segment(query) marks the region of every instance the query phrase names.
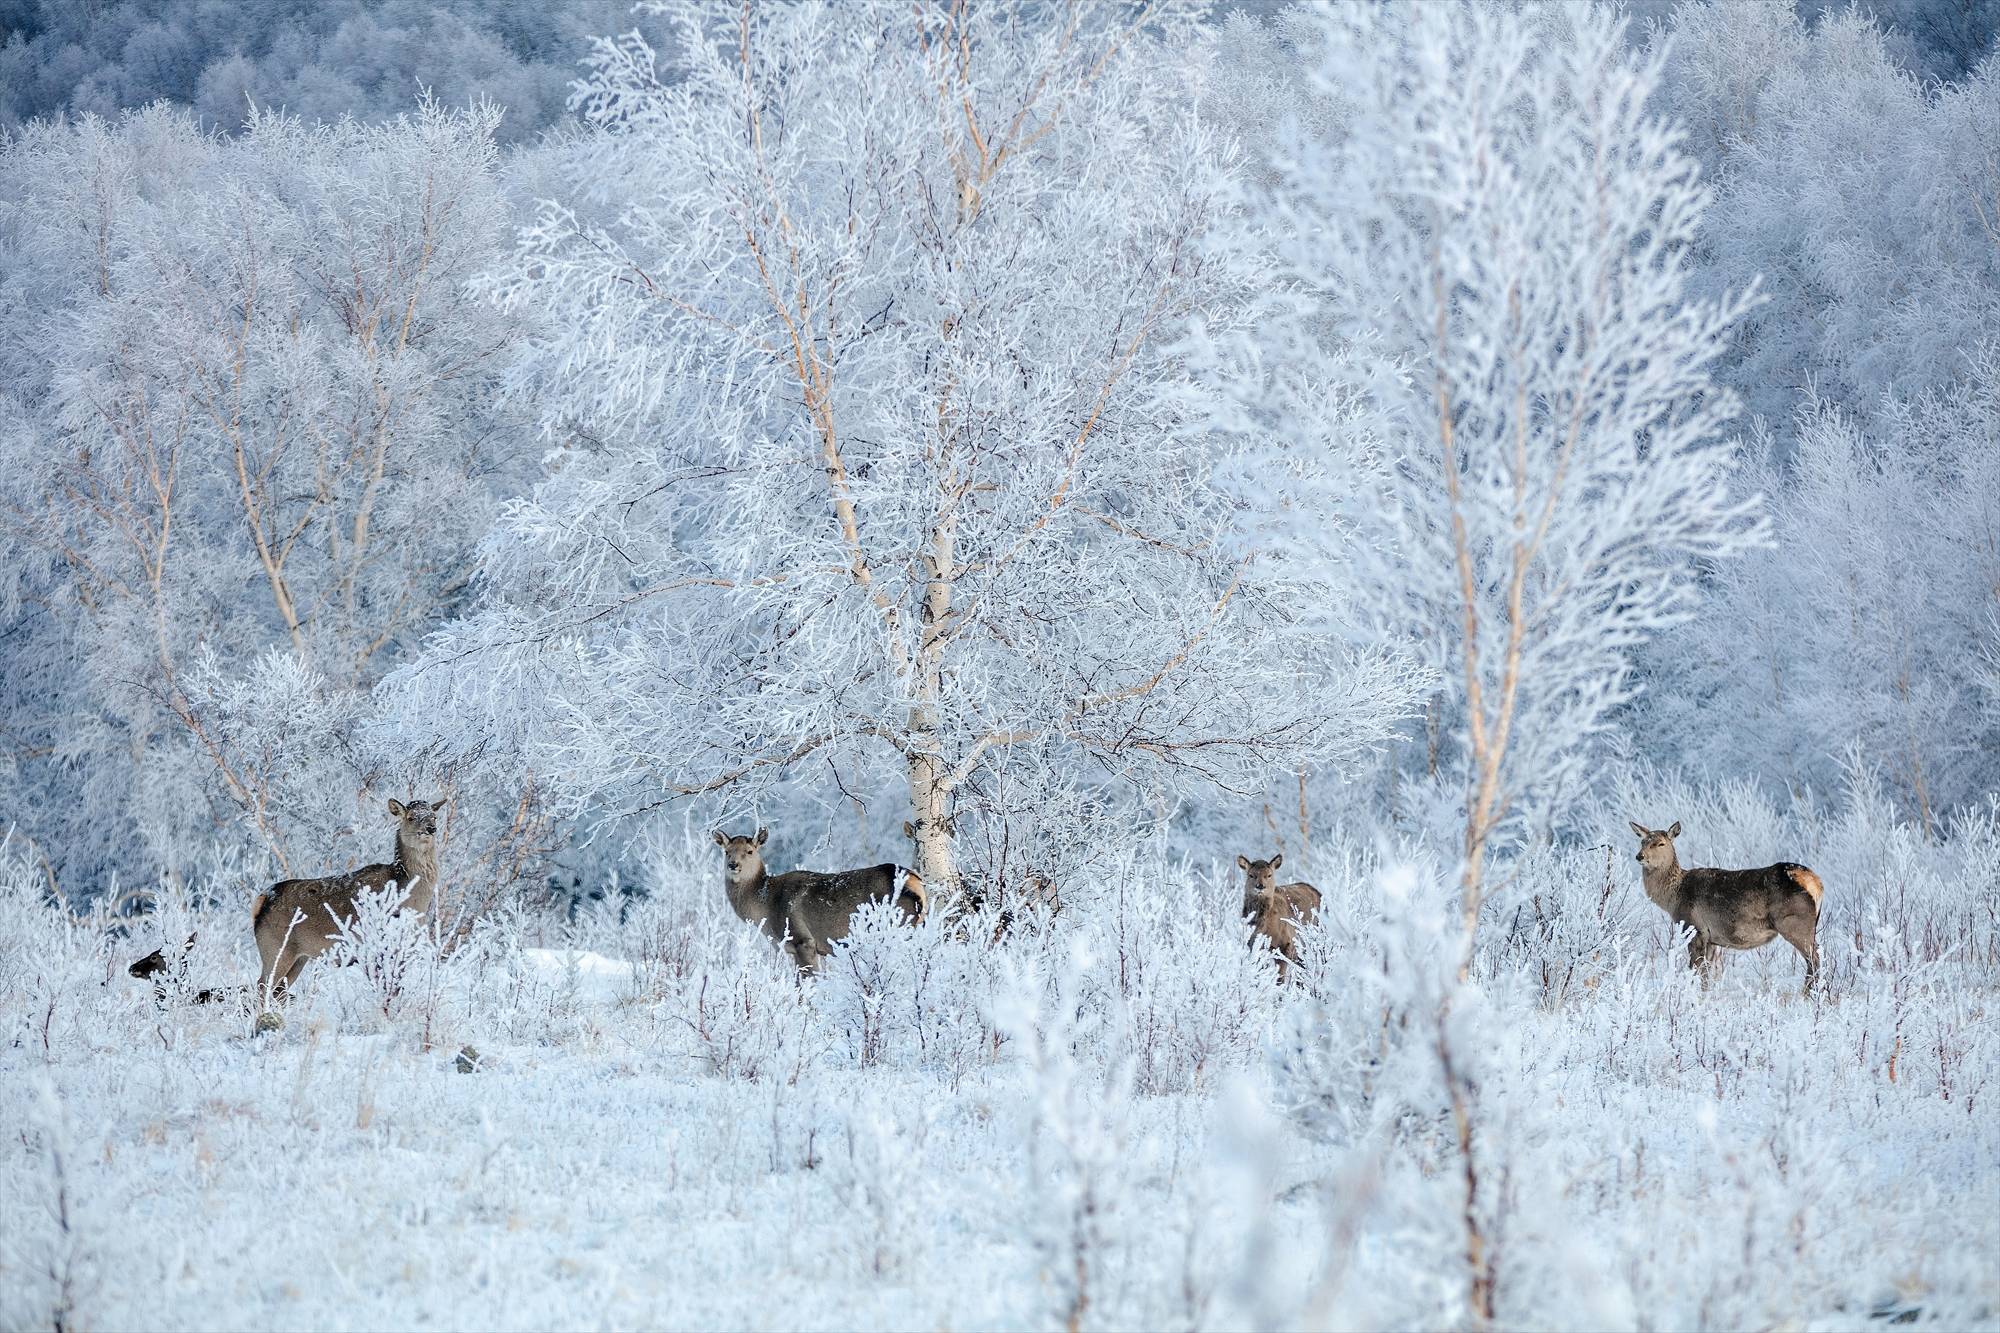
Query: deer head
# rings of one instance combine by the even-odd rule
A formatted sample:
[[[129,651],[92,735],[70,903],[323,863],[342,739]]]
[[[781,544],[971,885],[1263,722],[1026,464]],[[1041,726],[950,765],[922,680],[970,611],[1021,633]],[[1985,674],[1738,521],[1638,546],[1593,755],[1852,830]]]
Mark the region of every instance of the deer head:
[[[1651,830],[1633,820],[1628,823],[1640,840],[1640,846],[1635,859],[1648,871],[1663,870],[1676,864],[1677,860],[1673,840],[1681,833],[1681,824],[1677,820],[1667,830]]]
[[[1239,854],[1236,862],[1246,875],[1246,897],[1269,897],[1277,889],[1276,872],[1282,865],[1284,854],[1280,853],[1267,860],[1252,860]]]
[[[725,881],[731,885],[742,885],[756,882],[763,875],[764,869],[760,848],[767,842],[768,830],[760,826],[753,835],[731,836],[718,829],[713,834],[714,843],[723,848],[725,856]]]
[[[398,844],[418,856],[427,855],[434,846],[437,830],[438,817],[445,807],[449,798],[440,798],[434,802],[414,801],[407,806],[392,798],[387,801],[388,814],[397,824]]]

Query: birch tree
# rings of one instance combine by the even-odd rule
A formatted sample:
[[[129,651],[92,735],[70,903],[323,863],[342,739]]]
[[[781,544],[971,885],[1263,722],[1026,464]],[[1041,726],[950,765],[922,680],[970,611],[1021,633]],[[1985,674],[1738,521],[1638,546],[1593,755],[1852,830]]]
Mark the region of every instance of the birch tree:
[[[1715,384],[1711,369],[1748,297],[1690,298],[1684,260],[1709,197],[1673,126],[1647,111],[1659,63],[1628,51],[1616,18],[1600,10],[1516,14],[1486,6],[1349,7],[1330,11],[1321,85],[1349,99],[1349,132],[1335,143],[1293,135],[1285,179],[1267,198],[1269,226],[1306,298],[1296,319],[1265,336],[1282,339],[1264,407],[1310,427],[1304,450],[1330,438],[1325,402],[1354,397],[1374,409],[1381,468],[1342,478],[1324,508],[1360,527],[1385,514],[1378,561],[1358,579],[1386,632],[1417,645],[1444,671],[1464,790],[1460,881],[1468,955],[1490,851],[1581,782],[1598,741],[1634,690],[1631,651],[1692,613],[1700,569],[1762,540],[1756,500],[1732,491],[1734,398]]]
[[[574,198],[545,205],[492,291],[507,306],[540,305],[553,315],[520,381],[551,405],[549,478],[508,513],[484,566],[495,600],[481,616],[437,637],[428,661],[397,679],[412,710],[447,722],[435,744],[530,756],[573,797],[635,812],[694,797],[746,803],[787,777],[905,802],[925,879],[946,887],[960,877],[953,836],[987,784],[1073,801],[1076,782],[1102,780],[1171,801],[1202,782],[1259,789],[1269,766],[1335,761],[1382,737],[1408,691],[1397,663],[1294,628],[1304,591],[1225,540],[1236,508],[1214,477],[1226,451],[1186,422],[1187,371],[1169,348],[1192,319],[1237,328],[1259,273],[1243,256],[1203,246],[1221,208],[1216,146],[1187,113],[1184,48],[1200,39],[1194,5],[1131,11],[1082,4],[747,6],[724,17],[705,4],[641,5],[669,31],[663,47],[638,34],[600,43],[578,101],[597,131],[573,162]]]

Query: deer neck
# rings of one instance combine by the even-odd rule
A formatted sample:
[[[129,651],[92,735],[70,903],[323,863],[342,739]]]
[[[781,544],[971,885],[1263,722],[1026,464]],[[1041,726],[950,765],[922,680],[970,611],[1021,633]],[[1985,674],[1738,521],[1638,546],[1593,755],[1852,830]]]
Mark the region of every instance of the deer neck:
[[[406,906],[415,911],[422,912],[428,911],[433,900],[437,881],[437,856],[435,841],[422,851],[407,843],[399,831],[397,836],[393,868],[395,880],[404,889]]]
[[[1669,863],[1660,867],[1642,866],[1642,881],[1645,893],[1655,904],[1671,912],[1677,907],[1680,897],[1680,886],[1685,873],[1678,863],[1677,856],[1670,856]]]
[[[1246,886],[1245,897],[1245,914],[1259,923],[1282,914],[1283,895],[1274,884],[1271,889],[1266,890],[1253,886]]]
[[[760,864],[755,874],[740,880],[731,880],[725,876],[725,889],[732,908],[744,920],[754,921],[769,915],[768,871]]]

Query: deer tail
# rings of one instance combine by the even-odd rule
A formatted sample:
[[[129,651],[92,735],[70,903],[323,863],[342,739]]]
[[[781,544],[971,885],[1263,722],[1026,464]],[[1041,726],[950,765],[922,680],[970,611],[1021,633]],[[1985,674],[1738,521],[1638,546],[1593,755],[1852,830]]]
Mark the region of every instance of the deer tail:
[[[922,922],[927,912],[928,902],[927,889],[919,874],[913,869],[904,868],[902,872],[902,878],[897,901],[900,907],[915,921]]]
[[[253,898],[251,915],[253,932],[260,926],[263,918],[274,896],[270,893],[260,893]]]
[[[1787,868],[1787,874],[1795,886],[1811,898],[1817,911],[1823,898],[1823,885],[1816,873],[1803,866],[1794,865]]]

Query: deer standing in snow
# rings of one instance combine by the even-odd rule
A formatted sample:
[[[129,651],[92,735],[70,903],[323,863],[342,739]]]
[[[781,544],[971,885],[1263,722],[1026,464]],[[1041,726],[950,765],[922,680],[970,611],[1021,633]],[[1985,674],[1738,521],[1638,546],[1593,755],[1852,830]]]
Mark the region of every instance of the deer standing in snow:
[[[280,994],[293,983],[308,961],[326,951],[354,915],[356,899],[365,892],[400,892],[400,909],[421,914],[431,910],[437,882],[437,819],[447,800],[411,802],[408,806],[390,798],[387,812],[397,824],[393,861],[370,865],[338,876],[279,881],[252,903],[252,928],[262,961],[260,988],[268,994]]]
[[[1673,843],[1682,830],[1678,820],[1664,831],[1629,822],[1641,841],[1638,855],[1645,895],[1669,914],[1676,924],[1690,927],[1695,932],[1689,946],[1689,964],[1707,980],[1716,957],[1723,948],[1746,950],[1759,948],[1779,935],[1792,945],[1806,962],[1804,992],[1811,993],[1820,970],[1816,931],[1824,888],[1818,876],[1804,865],[1782,862],[1758,869],[1681,868]]]
[[[1303,881],[1277,885],[1276,872],[1282,866],[1283,856],[1280,852],[1267,861],[1251,859],[1239,854],[1237,861],[1246,877],[1242,912],[1250,921],[1255,932],[1264,937],[1277,957],[1280,984],[1288,980],[1291,967],[1298,962],[1297,927],[1315,922],[1322,900],[1316,887]]]
[[[799,969],[810,972],[834,942],[846,936],[853,913],[867,901],[894,901],[909,921],[922,922],[927,908],[926,888],[916,872],[890,863],[842,872],[791,871],[771,876],[765,867],[761,851],[769,831],[760,826],[753,835],[730,836],[719,830],[712,836],[725,853],[724,884],[729,902],[739,918],[756,923],[774,940],[786,941]]]

